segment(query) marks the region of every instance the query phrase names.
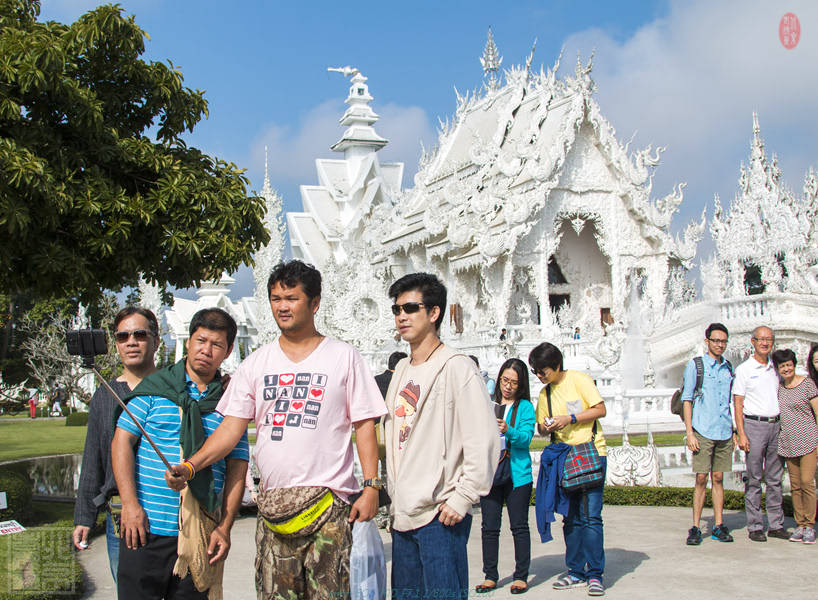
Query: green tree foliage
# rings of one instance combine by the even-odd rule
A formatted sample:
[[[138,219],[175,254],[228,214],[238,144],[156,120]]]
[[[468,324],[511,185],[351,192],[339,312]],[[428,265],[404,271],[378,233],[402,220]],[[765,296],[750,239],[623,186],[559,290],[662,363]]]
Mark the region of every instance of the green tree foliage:
[[[263,226],[264,201],[247,193],[247,180],[239,168],[186,145],[181,137],[208,114],[203,92],[183,87],[182,73],[172,64],[142,61],[145,33],[116,5],[100,6],[69,25],[39,21],[39,0],[0,0],[0,290],[7,292],[28,290],[40,297],[97,297],[101,290],[136,284],[139,271],[149,280],[185,288],[251,261],[252,253],[270,238]]]

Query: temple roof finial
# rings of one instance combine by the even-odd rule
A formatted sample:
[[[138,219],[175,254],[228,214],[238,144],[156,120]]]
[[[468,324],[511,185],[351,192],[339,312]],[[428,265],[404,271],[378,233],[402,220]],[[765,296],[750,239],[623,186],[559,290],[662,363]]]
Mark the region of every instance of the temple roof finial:
[[[369,105],[373,98],[370,94],[366,83],[367,79],[357,68],[346,66],[337,68],[329,67],[328,72],[336,72],[351,78],[349,93],[345,103],[349,106],[339,122],[347,128],[342,138],[331,147],[332,151],[343,152],[347,158],[353,155],[377,151],[388,143],[387,140],[378,135],[372,126],[379,118]]]
[[[264,180],[263,185],[264,189],[271,189],[269,178],[268,169],[268,148],[265,144],[265,152],[264,175]]]
[[[484,76],[488,76],[488,88],[493,90],[499,88],[499,82],[497,74],[502,63],[502,59],[495,44],[491,27],[489,26],[487,42],[484,49],[483,54],[480,60],[484,72]]]

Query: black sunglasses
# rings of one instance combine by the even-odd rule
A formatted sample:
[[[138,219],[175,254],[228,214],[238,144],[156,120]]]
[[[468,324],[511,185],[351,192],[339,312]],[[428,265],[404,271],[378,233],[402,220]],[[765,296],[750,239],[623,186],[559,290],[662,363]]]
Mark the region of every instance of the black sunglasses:
[[[420,302],[407,302],[401,305],[399,304],[393,304],[391,308],[393,315],[398,316],[402,310],[407,314],[412,314],[418,312],[420,308],[426,306]]]
[[[126,342],[132,335],[136,341],[143,341],[147,340],[150,334],[149,330],[141,329],[130,331],[118,331],[113,334],[117,342]]]

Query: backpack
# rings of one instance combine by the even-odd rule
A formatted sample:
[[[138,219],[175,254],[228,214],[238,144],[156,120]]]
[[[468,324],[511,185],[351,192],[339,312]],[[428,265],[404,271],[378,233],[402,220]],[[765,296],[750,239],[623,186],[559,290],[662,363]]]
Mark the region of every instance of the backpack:
[[[696,381],[692,396],[694,403],[697,398],[702,396],[702,388],[704,373],[704,366],[702,356],[698,356],[693,359],[696,370]],[[684,413],[683,409],[684,403],[681,398],[684,386],[684,381],[681,387],[675,391],[671,398],[670,407],[671,413],[676,414],[684,421]],[[731,374],[733,374],[732,364],[725,357],[725,361]]]

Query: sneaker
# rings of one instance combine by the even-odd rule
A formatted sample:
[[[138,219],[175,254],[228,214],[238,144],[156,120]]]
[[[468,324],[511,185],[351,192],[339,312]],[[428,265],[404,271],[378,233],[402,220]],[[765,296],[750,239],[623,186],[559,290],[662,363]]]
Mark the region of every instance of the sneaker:
[[[721,524],[714,527],[711,533],[711,538],[720,542],[734,542],[733,537],[729,534],[729,530],[725,525]]]
[[[767,542],[767,537],[762,530],[754,530],[749,532],[749,540],[756,542]]]
[[[605,596],[605,590],[602,582],[598,579],[593,578],[588,581],[588,587],[587,592],[589,596]]]
[[[699,527],[694,526],[690,528],[686,542],[687,545],[700,545],[702,541],[702,535],[701,531]]]
[[[586,586],[587,582],[584,580],[576,578],[566,573],[558,578],[552,585],[553,589],[558,590],[562,590]]]
[[[804,534],[804,527],[797,527],[793,532],[789,538],[789,542],[802,542]]]
[[[772,529],[767,532],[767,537],[772,538],[783,539],[788,540],[791,534],[784,528],[778,529]]]
[[[805,544],[816,544],[816,532],[814,528],[805,528],[804,530],[802,542]]]

